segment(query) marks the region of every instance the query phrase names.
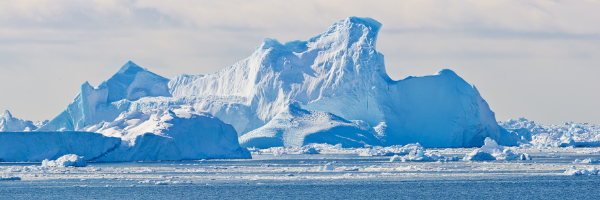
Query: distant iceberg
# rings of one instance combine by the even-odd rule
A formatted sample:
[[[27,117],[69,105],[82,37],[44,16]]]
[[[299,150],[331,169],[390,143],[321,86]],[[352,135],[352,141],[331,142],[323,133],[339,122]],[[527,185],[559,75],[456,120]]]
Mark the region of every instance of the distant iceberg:
[[[12,114],[7,110],[1,115],[0,116],[0,132],[13,132],[28,131],[32,131],[37,129],[38,128],[32,121],[19,119],[12,116]],[[39,121],[38,124],[40,123]]]
[[[519,120],[510,119],[506,121],[499,121],[498,124],[508,131],[518,134],[520,138],[519,141],[520,145],[529,146],[535,148],[558,147],[591,147],[600,146],[600,125],[596,124],[584,123],[566,122],[559,124],[543,124],[523,118],[517,119]]]

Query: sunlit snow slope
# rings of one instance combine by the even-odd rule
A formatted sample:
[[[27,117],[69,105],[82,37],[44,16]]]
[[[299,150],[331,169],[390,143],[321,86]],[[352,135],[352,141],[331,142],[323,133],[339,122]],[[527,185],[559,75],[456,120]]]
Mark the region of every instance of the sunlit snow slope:
[[[239,135],[243,146],[297,146],[313,141],[324,141],[331,144],[353,142],[353,144],[384,145],[419,143],[426,147],[466,147],[483,145],[484,138],[489,137],[505,145],[515,145],[518,137],[498,127],[494,114],[475,88],[450,70],[443,70],[432,76],[412,77],[397,81],[391,80],[385,71],[383,55],[376,51],[376,40],[381,24],[370,18],[351,17],[335,23],[321,34],[306,41],[291,41],[283,44],[273,39],[265,38],[262,43],[250,57],[218,72],[204,75],[181,75],[168,80],[141,68],[130,62],[109,80],[94,89],[86,83],[82,87],[81,92],[65,111],[41,129],[45,131],[54,130],[82,130],[101,123],[114,121],[122,112],[140,112],[147,113],[154,109],[166,110],[175,105],[189,105],[199,112],[207,112],[233,126]],[[282,119],[299,125],[286,125]],[[290,109],[292,104],[299,105]]]

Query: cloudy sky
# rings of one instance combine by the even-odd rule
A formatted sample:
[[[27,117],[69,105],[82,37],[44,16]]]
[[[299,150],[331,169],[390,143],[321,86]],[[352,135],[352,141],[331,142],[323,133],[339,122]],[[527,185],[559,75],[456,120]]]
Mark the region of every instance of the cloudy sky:
[[[100,0],[90,1],[70,0],[37,1],[31,0],[0,0],[0,109],[9,109],[15,117],[36,120],[51,119],[63,110],[79,91],[80,85],[87,80],[94,86],[107,79],[129,60],[167,78],[180,74],[203,74],[217,71],[249,56],[265,37],[274,38],[282,42],[297,39],[305,40],[322,32],[333,23],[349,16],[370,17],[383,23],[377,45],[378,51],[385,55],[386,69],[393,79],[434,74],[444,68],[452,69],[467,81],[475,85],[490,105],[499,120],[523,117],[543,123],[559,123],[565,121],[600,123],[600,11],[600,0],[485,0],[438,0],[307,1],[254,0],[232,1]]]

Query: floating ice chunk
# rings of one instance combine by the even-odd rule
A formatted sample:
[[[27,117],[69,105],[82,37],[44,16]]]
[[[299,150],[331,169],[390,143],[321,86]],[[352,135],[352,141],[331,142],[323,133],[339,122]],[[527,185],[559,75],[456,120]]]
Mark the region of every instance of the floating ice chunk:
[[[479,149],[490,154],[498,154],[504,151],[504,147],[497,144],[496,141],[488,137],[486,137],[484,141],[486,143]]]
[[[315,148],[311,147],[309,148],[304,149],[299,153],[304,154],[319,154],[319,153]]]
[[[593,168],[589,168],[588,171],[593,175],[598,175],[598,174],[600,171],[600,170],[595,167],[591,167]]]
[[[426,153],[425,154],[423,150],[416,150],[401,158],[402,162],[412,161],[415,162],[429,162],[441,160],[445,160],[445,159],[442,155],[437,152],[430,152]]]
[[[330,171],[335,170],[335,167],[330,163],[329,163],[325,165],[320,168],[320,171]]]
[[[491,154],[487,152],[477,149],[466,155],[466,156],[462,159],[466,161],[477,160],[496,160],[496,157],[495,157]]]
[[[574,166],[572,166],[572,167],[564,172],[565,174],[572,175],[598,175],[599,170],[598,169],[594,167],[587,169],[578,169]]]
[[[504,149],[504,151],[500,154],[493,154],[493,156],[495,156],[497,160],[531,160],[531,158],[528,154],[524,153],[514,153],[512,150],[508,149]]]
[[[600,163],[600,160],[593,158],[588,158],[580,161],[579,159],[576,159],[574,163],[590,164],[595,164]]]
[[[159,185],[167,185],[171,182],[167,180],[168,181],[158,181],[154,184]]]
[[[383,156],[402,155],[406,155],[413,151],[415,152],[421,150],[421,151],[425,151],[425,149],[418,143],[414,143],[416,144],[408,144],[404,146],[400,145],[394,145],[389,147],[385,147],[375,146],[370,149],[366,149],[360,152],[358,156]]]
[[[477,149],[466,155],[463,159],[464,161],[471,160],[531,160],[531,157],[527,154],[515,153],[510,149],[497,144],[497,143],[489,137],[485,139],[485,144],[479,149]]]
[[[532,160],[532,159],[528,154],[524,153],[522,154],[520,154],[520,160]]]
[[[76,167],[83,167],[87,166],[87,164],[83,157],[84,156],[78,156],[74,154],[68,154],[61,157],[56,160],[49,160],[45,159],[42,163],[43,168],[44,167],[67,167],[71,166]]]
[[[581,175],[581,174],[580,170],[577,170],[575,166],[570,167],[572,168],[566,170],[564,173],[570,175]]]
[[[402,159],[402,157],[397,155],[394,155],[390,160],[390,162],[399,161],[403,160]]]

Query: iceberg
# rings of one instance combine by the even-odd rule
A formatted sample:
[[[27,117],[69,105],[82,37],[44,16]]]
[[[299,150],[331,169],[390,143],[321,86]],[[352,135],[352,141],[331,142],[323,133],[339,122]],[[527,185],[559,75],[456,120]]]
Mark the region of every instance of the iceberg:
[[[598,169],[594,167],[587,169],[578,169],[574,166],[572,166],[572,168],[565,171],[564,173],[568,175],[598,175],[599,171]]]
[[[38,128],[32,121],[19,119],[12,116],[12,115],[7,109],[0,117],[0,132],[12,132],[31,131],[35,130]]]
[[[278,119],[278,114],[284,112],[291,103],[298,102],[302,110],[328,112],[347,120],[360,120],[365,122],[376,131],[385,146],[418,142],[425,147],[470,147],[483,145],[483,138],[488,137],[508,142],[504,145],[516,145],[516,140],[509,138],[516,136],[501,131],[492,112],[475,87],[466,82],[451,70],[443,70],[432,76],[412,77],[397,81],[392,80],[386,73],[382,54],[376,51],[376,39],[382,24],[369,18],[351,17],[336,23],[321,34],[306,41],[291,41],[282,44],[273,39],[264,39],[262,44],[250,57],[216,73],[194,76],[184,75],[173,78],[169,84],[172,96],[180,98],[195,96],[198,110],[205,110],[225,121],[232,124],[241,135],[250,133],[263,126],[271,127],[270,121]],[[269,144],[273,141],[263,140]]]
[[[497,142],[490,138],[487,138],[483,141],[486,143],[482,147],[473,151],[465,156],[463,160],[467,161],[476,160],[531,160],[531,158],[528,154],[520,153],[515,153],[510,149],[497,144]]]
[[[174,108],[167,110],[157,110],[147,113],[123,113],[114,121],[110,123],[101,123],[95,126],[87,127],[86,132],[74,132],[70,131],[56,132],[0,132],[0,162],[20,162],[24,161],[37,162],[47,159],[60,161],[61,157],[68,154],[75,154],[81,156],[85,161],[104,162],[127,161],[185,160],[202,159],[244,159],[251,158],[250,152],[246,149],[239,146],[236,133],[232,126],[223,122],[209,114],[196,112],[189,108]]]
[[[475,86],[468,83],[451,70],[445,69],[434,75],[421,77],[409,77],[402,80],[392,80],[386,73],[383,55],[376,50],[377,36],[382,24],[370,18],[350,17],[335,23],[323,33],[305,41],[298,40],[282,43],[274,39],[265,38],[262,43],[251,56],[218,72],[202,75],[182,75],[167,79],[140,67],[132,62],[128,62],[111,78],[94,88],[87,82],[81,86],[81,91],[62,113],[36,131],[98,131],[108,135],[101,127],[123,118],[123,114],[147,113],[139,116],[148,116],[155,110],[167,110],[174,106],[189,106],[198,112],[207,113],[233,126],[243,146],[266,148],[278,146],[296,147],[315,142],[334,145],[340,143],[348,147],[404,145],[417,142],[424,147],[475,147],[484,145],[484,138],[489,137],[505,145],[517,145],[518,134],[499,127],[494,114]],[[146,137],[145,141],[150,142],[156,136],[133,134],[122,129],[109,134],[130,137]]]

